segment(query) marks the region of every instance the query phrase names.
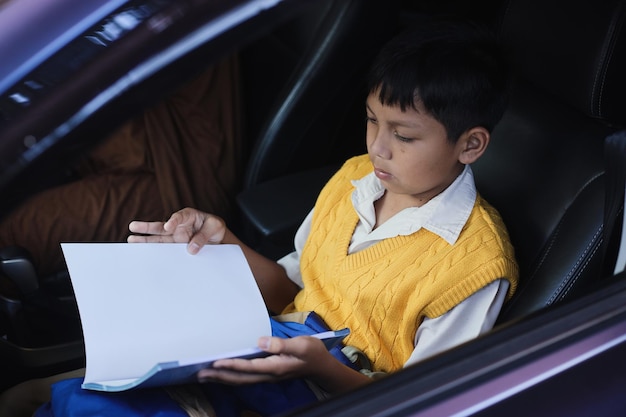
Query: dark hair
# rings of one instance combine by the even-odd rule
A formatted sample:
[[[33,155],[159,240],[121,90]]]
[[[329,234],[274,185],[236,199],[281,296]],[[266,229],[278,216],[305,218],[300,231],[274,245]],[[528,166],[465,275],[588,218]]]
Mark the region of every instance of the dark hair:
[[[414,30],[404,32],[385,45],[378,55],[370,71],[367,87],[370,94],[378,90],[381,104],[399,106],[404,112],[409,106],[416,108],[417,101],[421,101],[425,109],[446,128],[448,139],[454,142],[466,131],[472,127],[481,126],[491,131],[501,118],[508,102],[509,69],[504,51],[492,34],[485,29],[474,24],[453,19],[438,19],[420,22]]]

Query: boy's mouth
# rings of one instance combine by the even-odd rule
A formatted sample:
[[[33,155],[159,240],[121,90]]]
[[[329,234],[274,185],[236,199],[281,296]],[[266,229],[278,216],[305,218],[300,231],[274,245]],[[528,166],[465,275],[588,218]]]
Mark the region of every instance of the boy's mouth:
[[[378,178],[383,181],[388,180],[392,178],[392,174],[378,168],[374,167],[374,172],[377,178]]]

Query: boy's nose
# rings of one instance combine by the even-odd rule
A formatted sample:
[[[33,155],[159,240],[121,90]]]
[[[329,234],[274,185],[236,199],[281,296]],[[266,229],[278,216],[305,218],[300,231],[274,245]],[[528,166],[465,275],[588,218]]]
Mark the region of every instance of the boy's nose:
[[[391,155],[391,152],[389,144],[389,135],[385,133],[383,129],[379,129],[376,133],[370,146],[372,151],[375,155],[385,159],[389,159]]]

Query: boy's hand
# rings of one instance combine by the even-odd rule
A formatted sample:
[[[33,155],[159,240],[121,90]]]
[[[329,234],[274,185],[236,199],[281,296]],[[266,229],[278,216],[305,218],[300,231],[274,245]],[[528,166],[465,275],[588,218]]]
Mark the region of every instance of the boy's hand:
[[[321,376],[329,366],[341,365],[328,351],[321,340],[308,336],[300,336],[288,339],[273,337],[264,337],[259,340],[259,348],[273,354],[267,357],[252,359],[224,359],[215,362],[212,368],[204,369],[198,372],[197,377],[200,382],[216,382],[234,385],[248,384],[262,382],[275,382],[280,380],[305,377],[310,377],[314,375]]]
[[[226,232],[226,227],[224,221],[219,217],[190,208],[185,208],[173,214],[167,222],[156,222],[132,221],[129,225],[129,229],[132,234],[126,239],[130,243],[164,242],[188,243],[188,251],[193,254],[197,253],[204,244],[217,244],[221,243]]]

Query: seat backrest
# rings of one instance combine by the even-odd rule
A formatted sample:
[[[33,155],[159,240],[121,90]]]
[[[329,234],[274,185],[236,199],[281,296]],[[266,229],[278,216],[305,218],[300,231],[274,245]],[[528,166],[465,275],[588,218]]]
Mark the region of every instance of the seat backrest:
[[[389,22],[397,18],[397,0],[388,0],[382,8],[376,0],[323,0],[309,13],[301,19],[296,19],[262,40],[263,44],[255,44],[243,51],[243,86],[246,99],[248,134],[254,137],[254,147],[251,151],[244,188],[287,174],[342,161],[359,149],[364,150],[364,123],[357,123],[364,118],[363,104],[355,102],[362,99],[362,74],[395,25]],[[350,134],[344,135],[339,131],[345,126],[351,126]],[[269,107],[265,104],[268,96],[273,98],[273,105]],[[362,135],[352,127],[363,125]],[[286,62],[293,65],[282,65]]]
[[[505,306],[500,318],[502,323],[588,291],[604,273],[602,262],[604,187],[603,143],[606,136],[623,126],[626,121],[626,109],[620,105],[620,98],[626,91],[626,83],[622,75],[626,69],[626,32],[624,28],[624,0],[577,0],[572,2],[555,0],[510,0],[504,10],[500,26],[502,38],[509,50],[516,75],[509,108],[501,122],[494,131],[488,152],[475,165],[476,182],[481,194],[499,210],[508,226],[520,265],[520,287],[514,299]]]

